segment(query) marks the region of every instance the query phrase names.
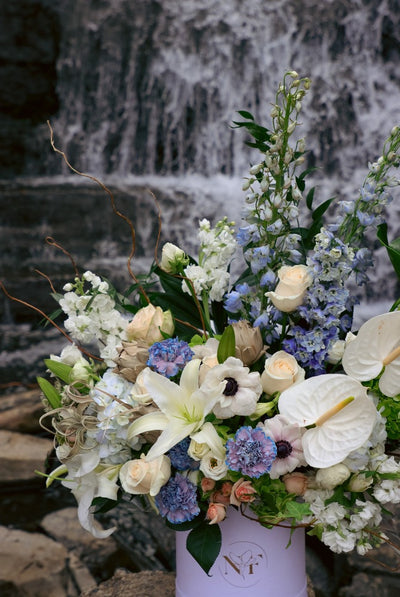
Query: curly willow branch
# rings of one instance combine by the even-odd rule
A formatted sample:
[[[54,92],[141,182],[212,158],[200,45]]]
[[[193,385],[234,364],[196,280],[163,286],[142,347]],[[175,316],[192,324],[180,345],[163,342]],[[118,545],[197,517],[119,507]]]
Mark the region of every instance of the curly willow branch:
[[[161,211],[159,203],[154,194],[150,189],[147,189],[151,195],[154,201],[157,210],[158,224],[158,230],[154,253],[154,257],[156,265],[162,270],[158,257],[158,252],[161,235],[162,224],[161,215]],[[203,332],[206,338],[207,337],[207,333],[200,303],[195,291],[193,284],[191,280],[183,276],[178,275],[174,275],[174,277],[184,280],[191,286],[192,292],[200,318]],[[179,319],[175,317],[175,320],[185,326],[189,327],[197,332],[199,328],[185,321]]]
[[[68,251],[52,237],[51,236],[47,236],[45,240],[46,243],[50,246],[55,247],[61,250],[70,260],[75,273],[75,277],[79,277],[79,271],[75,261],[69,251]]]
[[[33,305],[27,302],[17,298],[9,294],[4,285],[2,281],[0,281],[0,288],[9,299],[13,301],[23,305],[37,312],[52,325],[72,344],[74,344],[73,339],[59,326],[47,315],[41,310]],[[81,347],[77,345],[77,347],[82,353],[95,360],[103,361],[103,359],[92,354]]]
[[[131,267],[131,262],[135,252],[135,244],[136,236],[134,227],[130,219],[119,211],[116,206],[114,196],[110,189],[107,186],[94,176],[79,171],[71,165],[65,153],[56,147],[54,141],[54,135],[53,130],[49,121],[47,122],[50,132],[50,142],[52,147],[55,152],[61,155],[69,169],[78,175],[91,180],[98,184],[109,197],[113,211],[117,216],[124,220],[130,229],[132,246],[127,262],[127,268],[131,277],[137,285],[140,292],[149,304],[150,300],[144,289],[140,284]]]
[[[41,276],[45,278],[48,282],[50,286],[53,293],[54,293],[55,295],[56,291],[52,282],[49,276],[37,269],[34,270],[34,271]]]

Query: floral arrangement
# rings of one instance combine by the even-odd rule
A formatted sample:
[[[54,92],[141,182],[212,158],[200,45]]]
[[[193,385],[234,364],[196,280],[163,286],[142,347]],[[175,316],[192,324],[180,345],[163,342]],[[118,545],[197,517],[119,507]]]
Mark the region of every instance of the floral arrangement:
[[[47,412],[41,421],[54,432],[57,456],[62,464],[48,476],[47,484],[59,479],[77,497],[80,523],[97,537],[106,537],[114,531],[100,529],[93,511],[135,496],[158,512],[174,530],[189,530],[187,548],[207,573],[217,557],[221,542],[220,526],[233,506],[267,527],[278,524],[304,526],[337,554],[356,549],[362,555],[389,539],[380,528],[389,503],[400,503],[400,466],[391,453],[400,437],[400,300],[390,312],[373,317],[354,335],[351,330],[358,286],[366,285],[372,260],[368,230],[376,230],[381,243],[386,246],[395,271],[400,276],[399,240],[389,243],[383,209],[391,200],[390,190],[400,182],[391,172],[400,165],[400,127],[394,127],[377,162],[373,163],[357,198],[338,202],[334,224],[323,224],[333,198],[314,207],[314,187],[306,192],[305,141],[297,135],[303,100],[311,81],[289,70],[279,86],[271,112],[271,130],[256,123],[250,112],[240,111],[241,121],[233,123],[251,136],[250,145],[259,151],[259,161],[252,166],[242,188],[246,194],[243,222],[239,229],[225,218],[212,227],[207,219],[200,221],[198,260],[173,244],[166,243],[148,275],[138,276],[123,296],[107,282],[88,270],[64,286],[62,294],[53,293],[65,317],[64,327],[72,343],[45,362],[52,379],[38,378]],[[244,269],[235,282],[230,272],[240,252]]]

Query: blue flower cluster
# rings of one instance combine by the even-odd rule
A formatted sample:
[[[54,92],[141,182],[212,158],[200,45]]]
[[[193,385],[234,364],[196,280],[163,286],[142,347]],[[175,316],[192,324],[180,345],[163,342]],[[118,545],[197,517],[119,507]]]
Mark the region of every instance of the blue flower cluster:
[[[168,378],[176,376],[192,358],[194,354],[187,343],[177,338],[171,338],[153,344],[149,349],[149,357],[147,363],[148,366],[158,373]]]
[[[197,490],[195,485],[187,478],[177,473],[175,477],[171,477],[167,483],[161,488],[155,499],[155,503],[162,517],[166,517],[168,521],[174,524],[181,523],[192,520],[201,512],[197,502]]]
[[[191,470],[195,470],[199,468],[200,462],[195,460],[188,455],[188,450],[190,443],[190,438],[186,438],[180,442],[170,449],[168,453],[172,466],[178,470],[183,471],[190,469]]]
[[[227,451],[226,458],[226,463],[230,470],[236,471],[253,478],[257,478],[266,473],[271,469],[272,464],[275,459],[277,454],[277,450],[275,442],[265,434],[263,430],[259,428],[254,429],[249,426],[245,426],[238,429],[235,435],[234,439],[228,439],[226,446]]]

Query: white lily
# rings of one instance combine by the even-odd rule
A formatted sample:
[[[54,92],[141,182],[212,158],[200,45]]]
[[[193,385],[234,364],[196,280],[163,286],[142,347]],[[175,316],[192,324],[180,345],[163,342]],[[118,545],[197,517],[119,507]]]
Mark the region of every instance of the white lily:
[[[146,459],[152,460],[164,454],[175,445],[201,428],[205,418],[211,411],[219,398],[224,387],[224,383],[219,384],[215,387],[215,391],[211,392],[199,389],[199,368],[201,363],[200,359],[193,359],[185,367],[182,373],[179,385],[165,377],[146,368],[141,375],[143,384],[159,408],[160,412],[146,414],[132,423],[128,430],[128,440],[138,435],[149,431],[160,430],[161,434],[148,453]]]
[[[348,375],[360,381],[368,381],[376,378],[381,372],[385,368],[379,381],[379,388],[386,396],[393,397],[400,393],[400,310],[380,315],[372,318],[362,325],[355,339],[346,346],[342,360],[343,368]]]
[[[278,405],[280,413],[286,416],[289,421],[307,428],[302,437],[302,442],[305,460],[310,465],[317,468],[325,468],[341,462],[354,450],[358,449],[369,438],[376,420],[377,412],[372,400],[368,396],[366,390],[358,381],[345,375],[335,374],[327,374],[310,378],[284,391],[280,396]]]
[[[211,451],[214,456],[215,457],[221,460],[225,460],[226,451],[224,445],[222,438],[218,434],[213,424],[208,422],[202,426],[201,430],[191,436],[192,442],[201,446],[207,446],[206,452]],[[192,448],[192,453],[191,451],[191,447],[189,447],[188,454],[196,453],[196,449]]]

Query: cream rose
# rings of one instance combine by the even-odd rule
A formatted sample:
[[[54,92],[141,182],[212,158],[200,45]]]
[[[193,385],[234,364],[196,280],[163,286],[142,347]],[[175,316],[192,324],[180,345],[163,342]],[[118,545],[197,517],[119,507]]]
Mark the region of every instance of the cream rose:
[[[267,292],[265,296],[269,297],[276,308],[283,312],[291,312],[295,310],[303,303],[306,291],[312,280],[308,267],[304,265],[296,265],[294,266],[282,266],[278,272],[279,281],[274,291]]]
[[[156,342],[161,342],[164,338],[163,333],[171,336],[174,330],[174,325],[171,312],[168,310],[164,312],[160,307],[155,307],[151,303],[145,307],[139,310],[128,325],[126,330],[129,341],[141,340],[149,346]]]
[[[326,468],[320,469],[317,471],[315,479],[317,486],[323,489],[329,489],[331,490],[343,483],[350,477],[351,473],[348,467],[342,463],[337,464],[333,465]]]
[[[294,357],[284,351],[278,351],[265,361],[264,371],[261,375],[261,381],[263,390],[266,394],[271,395],[275,392],[282,392],[294,384],[303,381],[305,377],[305,373],[304,369],[300,367]]]
[[[185,266],[189,264],[189,260],[184,251],[172,243],[168,242],[164,244],[162,249],[162,253],[160,265],[161,269],[168,273],[176,274],[182,271]]]
[[[141,494],[150,494],[150,496],[154,496],[158,494],[162,486],[167,482],[170,477],[171,472],[170,461],[168,457],[163,455],[150,462],[147,462],[143,453],[140,459],[132,460],[125,463],[120,470],[119,476],[123,489],[128,493],[136,495]]]

